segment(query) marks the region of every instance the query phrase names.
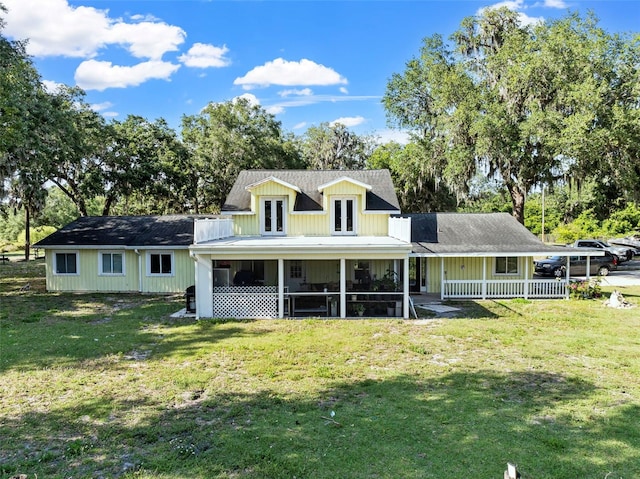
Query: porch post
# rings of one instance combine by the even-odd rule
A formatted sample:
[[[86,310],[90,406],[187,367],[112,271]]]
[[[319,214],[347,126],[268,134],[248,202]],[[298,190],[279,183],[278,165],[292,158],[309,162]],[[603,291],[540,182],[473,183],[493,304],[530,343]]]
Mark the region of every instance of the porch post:
[[[567,256],[567,260],[566,263],[567,265],[565,273],[565,298],[569,300],[569,291],[570,271],[570,256]]]
[[[444,300],[445,294],[445,278],[444,261],[444,257],[441,257],[441,300]]]
[[[281,257],[278,260],[278,316],[281,320],[284,316],[284,261]]]
[[[340,317],[344,319],[346,316],[346,263],[345,258],[340,258]]]
[[[486,284],[487,278],[486,270],[487,268],[487,259],[485,255],[483,258],[483,267],[482,288],[482,299],[486,299],[487,295],[487,282]]]
[[[529,278],[529,264],[528,257],[523,257],[525,262],[525,270],[524,291],[524,298],[528,300],[530,283]]]
[[[404,258],[404,270],[403,293],[403,318],[408,320],[409,316],[409,282],[410,284],[409,277],[409,258],[408,256]]]
[[[213,269],[212,260],[209,255],[203,255],[195,254],[195,272],[196,318],[212,318],[214,315],[213,280]]]
[[[590,260],[591,256],[589,255],[587,255],[586,264],[586,280],[589,281],[590,279]]]

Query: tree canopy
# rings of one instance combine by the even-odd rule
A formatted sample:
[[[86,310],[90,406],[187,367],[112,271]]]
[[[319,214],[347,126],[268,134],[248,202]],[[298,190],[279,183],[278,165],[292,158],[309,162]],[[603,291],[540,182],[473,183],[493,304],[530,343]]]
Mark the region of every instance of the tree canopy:
[[[570,173],[585,176],[593,171],[592,166],[606,155],[609,160],[599,164],[598,171],[612,173],[622,167],[626,175],[632,169],[634,150],[638,146],[635,127],[624,138],[621,132],[637,118],[638,41],[607,34],[597,26],[597,21],[590,15],[584,19],[575,14],[559,20],[528,27],[519,24],[517,14],[506,8],[484,10],[482,15],[464,19],[448,45],[438,34],[425,39],[419,57],[409,60],[403,74],[394,74],[388,84],[383,101],[390,121],[413,131],[413,141],[423,148],[426,167],[434,177],[445,182],[460,198],[468,195],[470,180],[478,174],[498,179],[510,195],[514,217],[524,223],[525,196],[537,186],[551,184]]]

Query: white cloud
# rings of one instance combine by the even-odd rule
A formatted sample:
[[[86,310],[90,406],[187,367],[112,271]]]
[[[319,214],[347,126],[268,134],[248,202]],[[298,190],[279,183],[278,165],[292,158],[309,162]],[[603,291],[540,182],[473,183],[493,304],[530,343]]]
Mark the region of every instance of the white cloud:
[[[339,91],[344,94],[348,94],[348,89],[345,87],[341,87],[340,86]]]
[[[544,7],[562,9],[568,8],[568,6],[564,0],[544,0],[544,4],[543,5]]]
[[[48,93],[55,93],[59,91],[59,89],[65,86],[63,83],[61,83],[49,80],[43,80],[42,83],[45,89]]]
[[[180,56],[178,59],[188,67],[200,68],[219,67],[224,67],[230,65],[230,60],[225,57],[229,50],[226,46],[218,47],[212,45],[200,43],[195,43],[189,50],[188,52]]]
[[[291,89],[285,90],[278,92],[278,95],[284,98],[290,96],[310,96],[314,93],[313,92],[310,88],[306,88],[302,89]]]
[[[544,22],[544,17],[532,17],[523,12],[527,7],[524,3],[524,0],[506,0],[504,1],[498,2],[489,6],[481,8],[477,11],[477,15],[481,15],[488,9],[496,9],[506,7],[513,11],[518,13],[518,19],[521,26],[528,26],[543,22]],[[545,4],[547,1],[558,2],[563,0],[545,0]]]
[[[379,144],[383,144],[388,143],[393,141],[394,142],[405,145],[409,143],[410,139],[410,134],[406,131],[397,130],[389,129],[374,131],[374,135],[377,139]]]
[[[325,86],[339,84],[348,84],[347,80],[334,70],[314,62],[307,59],[303,59],[298,62],[292,61],[287,61],[281,58],[278,58],[261,66],[256,67],[250,71],[243,77],[239,77],[234,80],[234,85],[240,85],[245,89],[249,90],[259,87],[266,87],[271,85],[292,86],[297,86],[318,85]]]
[[[133,56],[139,58],[148,58],[154,60],[159,60],[166,52],[178,50],[178,46],[184,42],[186,34],[182,28],[175,26],[169,25],[163,22],[155,22],[127,23],[119,22],[113,24],[107,31],[103,32],[106,43],[114,43],[124,45]]]
[[[113,118],[119,116],[119,113],[117,112],[112,111],[102,112],[102,116],[108,118]]]
[[[280,106],[274,106],[266,108],[266,112],[273,115],[277,115],[282,113],[286,110],[282,107]]]
[[[153,61],[143,62],[133,66],[118,66],[106,61],[87,60],[81,63],[78,67],[75,73],[75,80],[78,86],[86,90],[96,90],[100,91],[110,88],[122,88],[130,86],[136,86],[150,79],[167,79],[176,71],[180,68],[180,65],[176,65],[169,62],[157,61]]]
[[[308,122],[301,122],[294,125],[293,129],[296,130],[301,129],[306,127],[307,123]]]
[[[139,58],[160,59],[165,52],[177,50],[179,45],[183,43],[186,33],[179,27],[156,21],[147,21],[136,23],[126,23],[120,19],[109,18],[109,11],[83,6],[71,7],[66,0],[2,0],[8,9],[5,32],[10,36],[21,39],[28,38],[27,52],[31,55],[42,57],[49,56],[62,56],[84,58],[94,58],[100,50],[111,44],[123,45],[132,55]],[[143,17],[135,16],[137,20]]]
[[[91,109],[97,112],[111,108],[114,105],[110,102],[107,101],[102,103],[91,104]]]
[[[343,125],[347,127],[351,127],[359,125],[365,122],[365,118],[361,116],[358,116],[354,117],[345,117],[339,118],[329,123],[332,125],[338,124],[338,123]]]
[[[254,95],[249,93],[246,93],[234,98],[232,101],[235,101],[240,98],[244,99],[248,101],[250,105],[255,106],[259,106],[260,102],[258,98]]]

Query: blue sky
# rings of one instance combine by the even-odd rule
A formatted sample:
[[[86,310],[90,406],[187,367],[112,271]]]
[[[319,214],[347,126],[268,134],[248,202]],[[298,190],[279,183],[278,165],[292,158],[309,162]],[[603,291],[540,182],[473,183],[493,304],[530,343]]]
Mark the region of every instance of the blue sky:
[[[434,1],[428,0],[398,1],[341,0],[317,1],[93,0],[0,0],[8,9],[4,34],[15,39],[30,38],[28,50],[46,83],[52,88],[58,83],[81,86],[87,93],[87,101],[105,117],[124,120],[128,114],[137,114],[152,120],[163,116],[178,131],[182,115],[196,114],[210,102],[223,102],[246,94],[276,116],[285,130],[301,135],[310,125],[340,121],[359,134],[375,134],[383,140],[397,138],[396,133],[389,131],[381,99],[391,74],[403,72],[405,63],[418,53],[423,38],[438,32],[446,38],[457,29],[462,19],[499,3],[473,0]],[[523,23],[564,16],[568,11],[594,11],[608,32],[640,32],[640,1],[513,0],[500,3],[520,12]]]

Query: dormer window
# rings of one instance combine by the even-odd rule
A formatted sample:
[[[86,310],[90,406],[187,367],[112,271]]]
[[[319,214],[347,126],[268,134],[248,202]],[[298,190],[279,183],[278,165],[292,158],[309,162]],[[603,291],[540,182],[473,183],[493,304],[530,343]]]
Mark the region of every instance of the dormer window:
[[[261,199],[261,234],[266,235],[286,235],[286,209],[287,197],[266,197]]]
[[[332,200],[331,216],[332,232],[333,235],[356,235],[356,197],[333,197]]]

